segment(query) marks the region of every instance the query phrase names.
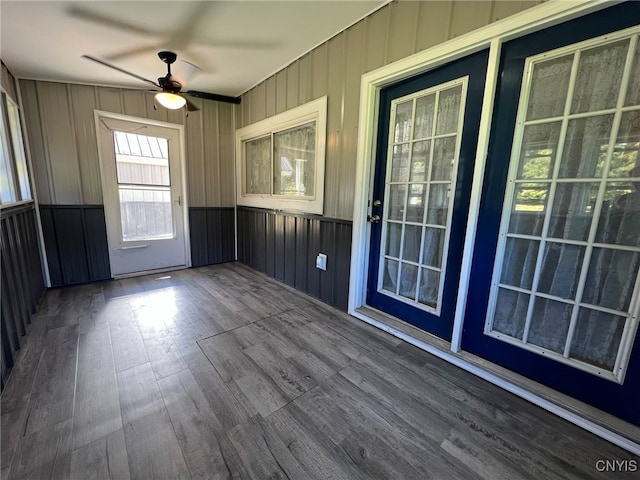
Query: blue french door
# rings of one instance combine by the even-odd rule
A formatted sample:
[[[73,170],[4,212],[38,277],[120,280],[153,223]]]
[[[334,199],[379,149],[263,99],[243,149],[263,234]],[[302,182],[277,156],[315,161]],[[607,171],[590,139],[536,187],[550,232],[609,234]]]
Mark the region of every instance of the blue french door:
[[[450,341],[459,279],[466,222],[468,210],[488,57],[488,51],[482,51],[384,89],[381,93],[373,197],[370,216],[371,230],[367,304]]]
[[[506,43],[502,50],[499,80],[481,202],[461,348],[640,426],[640,349],[637,338],[640,303],[640,99],[640,2],[627,2]]]

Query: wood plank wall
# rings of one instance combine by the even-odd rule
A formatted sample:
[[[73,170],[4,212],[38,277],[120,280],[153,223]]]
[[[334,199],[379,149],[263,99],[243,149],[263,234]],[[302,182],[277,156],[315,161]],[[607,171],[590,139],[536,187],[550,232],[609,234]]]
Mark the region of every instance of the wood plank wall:
[[[185,117],[184,111],[153,110],[153,94],[147,92],[103,87],[28,80],[21,80],[20,85],[34,170],[34,179],[40,203],[50,205],[103,205],[99,160],[94,120],[94,109],[185,125],[187,186],[189,205],[195,207],[234,207],[233,105],[195,98],[189,99],[201,109]]]
[[[240,128],[323,96],[328,95],[327,142],[325,176],[325,216],[332,218],[351,220],[353,211],[360,81],[362,74],[516,13],[542,2],[538,1],[452,1],[393,2],[340,33],[242,95],[242,103],[237,107],[236,126]]]
[[[23,343],[32,314],[35,313],[45,289],[42,271],[37,234],[34,204],[30,203],[13,207],[5,207],[0,210],[1,284],[0,292],[1,318],[0,324],[1,328],[2,355],[0,359],[0,387],[4,387],[8,375],[14,363],[17,352]]]
[[[348,307],[348,290],[352,225],[350,221],[335,219],[312,215],[300,215],[253,208],[239,207],[237,211],[238,223],[238,260],[286,284],[320,299],[324,302],[346,311]],[[315,261],[318,253],[325,253],[327,257],[327,271],[316,269]]]
[[[106,232],[104,209],[102,205],[40,205],[40,213],[51,283],[52,287],[56,287],[109,279],[111,277]]]
[[[21,80],[20,85],[33,164],[35,186],[40,201],[46,248],[53,287],[110,278],[99,161],[94,119],[94,109],[185,125],[187,190],[190,218],[199,218],[201,209],[212,209],[206,218],[211,220],[204,229],[197,223],[191,235],[192,251],[197,256],[193,265],[203,265],[204,258],[213,262],[232,261],[236,238],[225,233],[213,234],[217,226],[215,213],[235,206],[234,177],[234,138],[233,105],[195,98],[189,99],[201,109],[186,116],[183,111],[153,110],[153,94],[141,91],[41,81]],[[234,231],[234,219],[225,214],[217,220],[225,219],[223,232]]]

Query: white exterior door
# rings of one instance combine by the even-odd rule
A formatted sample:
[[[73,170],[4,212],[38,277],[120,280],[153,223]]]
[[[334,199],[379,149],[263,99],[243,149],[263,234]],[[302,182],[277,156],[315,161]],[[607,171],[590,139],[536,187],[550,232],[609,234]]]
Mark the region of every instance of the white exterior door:
[[[183,184],[183,130],[181,126],[100,112],[96,112],[96,124],[98,135],[105,212],[111,271],[114,277],[131,275],[157,270],[184,267],[188,266],[188,248],[185,232],[186,207]]]

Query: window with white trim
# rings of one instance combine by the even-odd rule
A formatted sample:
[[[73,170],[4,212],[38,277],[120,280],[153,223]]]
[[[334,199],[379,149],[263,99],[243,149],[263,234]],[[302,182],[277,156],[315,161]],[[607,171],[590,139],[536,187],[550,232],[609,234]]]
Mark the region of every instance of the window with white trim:
[[[324,172],[327,98],[324,97],[240,129],[236,133],[237,197],[238,205],[321,214],[323,210]]]
[[[612,380],[622,383],[637,327],[640,302],[640,58],[638,27],[530,57],[526,61],[509,176],[485,330],[486,334]]]
[[[0,204],[4,205],[18,202],[31,200],[32,197],[26,158],[18,105],[3,92],[0,113]]]

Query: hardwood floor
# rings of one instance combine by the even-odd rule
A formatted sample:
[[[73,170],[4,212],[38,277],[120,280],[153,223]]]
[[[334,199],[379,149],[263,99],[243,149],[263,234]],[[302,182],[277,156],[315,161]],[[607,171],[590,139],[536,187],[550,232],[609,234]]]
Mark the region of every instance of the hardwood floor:
[[[239,264],[228,264],[49,291],[2,396],[2,480],[66,478],[78,479],[394,479],[637,479],[638,471],[598,472],[597,461],[634,460],[640,472],[639,458],[480,379],[353,318],[313,300]]]

